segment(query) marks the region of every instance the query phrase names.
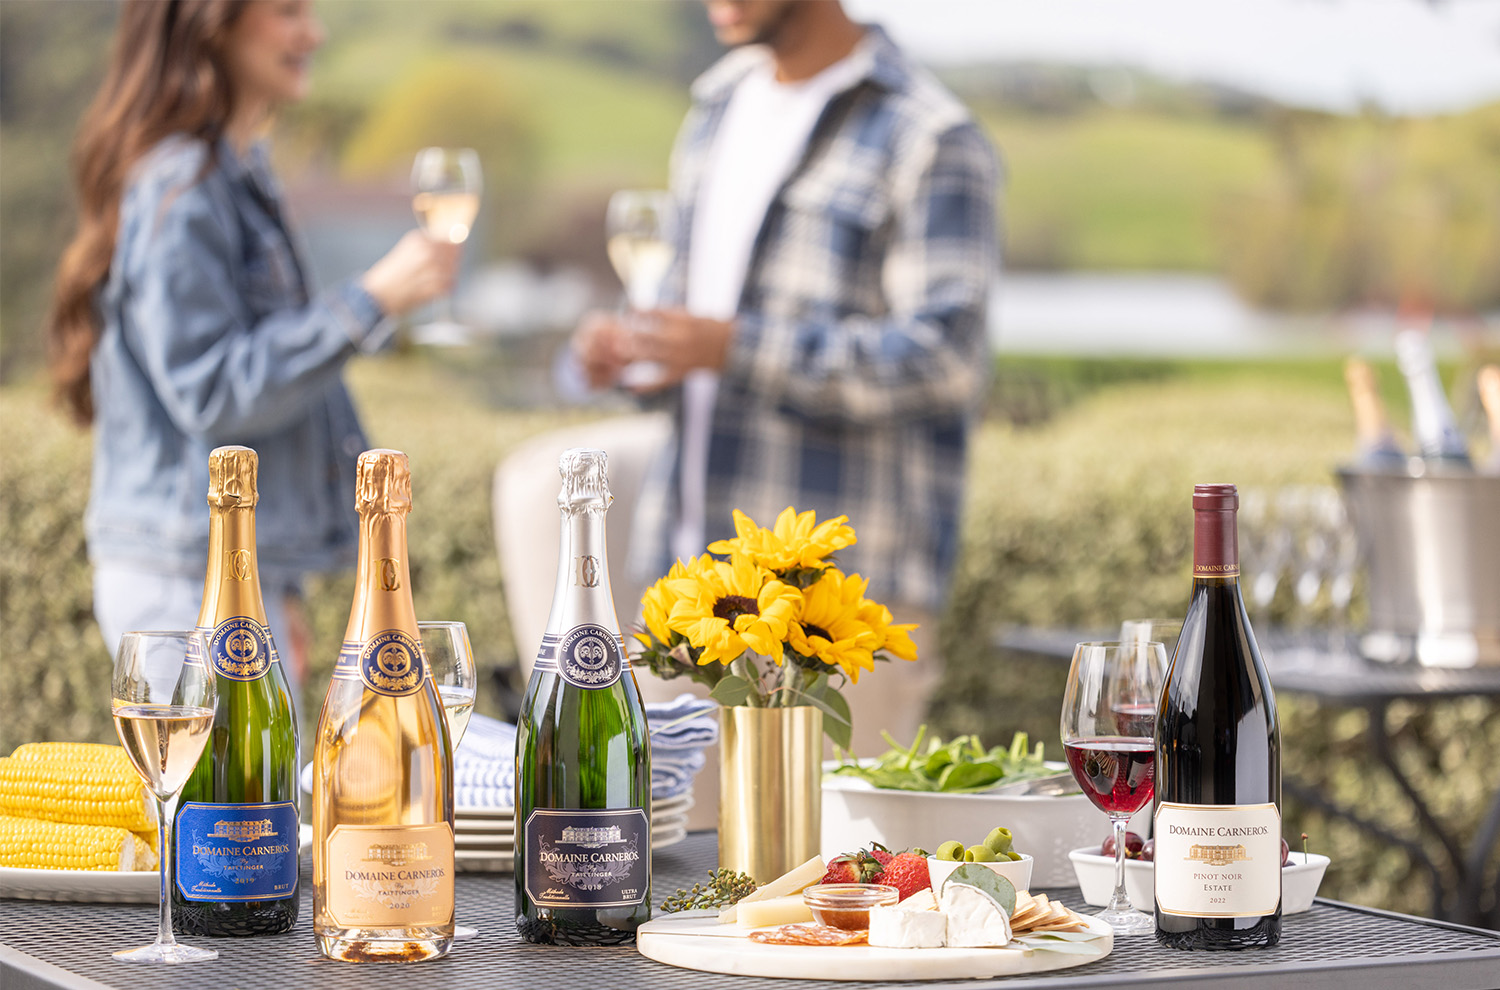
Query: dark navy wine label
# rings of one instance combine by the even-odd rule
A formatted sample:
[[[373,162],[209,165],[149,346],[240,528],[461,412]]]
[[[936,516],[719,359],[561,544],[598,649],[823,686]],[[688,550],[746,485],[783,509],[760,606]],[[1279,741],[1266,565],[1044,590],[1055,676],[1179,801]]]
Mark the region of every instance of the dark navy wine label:
[[[583,624],[574,627],[562,636],[557,648],[558,653],[557,666],[564,679],[575,686],[592,689],[609,687],[619,681],[624,665],[624,655],[617,634],[603,626],[592,624]]]
[[[208,634],[210,662],[220,676],[239,681],[251,681],[263,677],[276,657],[275,650],[268,627],[252,618],[237,616],[222,621]]]
[[[378,694],[394,697],[411,695],[420,690],[426,677],[426,661],[419,642],[400,629],[389,629],[376,634],[364,644],[359,657],[360,677],[368,688]]]
[[[228,902],[279,900],[296,895],[298,874],[298,811],[291,802],[259,804],[216,804],[184,801],[175,820],[176,884],[182,896],[189,901]]]
[[[647,897],[650,874],[650,824],[643,808],[599,810],[561,809],[536,809],[529,815],[525,827],[524,871],[527,894],[537,906],[550,908],[577,907],[637,906]]]

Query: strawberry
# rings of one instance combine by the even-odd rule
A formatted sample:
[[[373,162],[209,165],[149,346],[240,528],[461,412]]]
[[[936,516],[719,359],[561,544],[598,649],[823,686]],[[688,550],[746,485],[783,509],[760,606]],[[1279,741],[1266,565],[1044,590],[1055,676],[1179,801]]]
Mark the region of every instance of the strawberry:
[[[886,867],[894,857],[895,854],[891,853],[889,849],[879,843],[871,843],[871,847],[867,852],[878,861],[882,868]]]
[[[900,898],[904,900],[916,892],[931,886],[928,864],[924,856],[903,852],[892,857],[874,882],[895,887],[900,891]]]
[[[827,871],[820,883],[826,884],[835,883],[870,883],[881,873],[882,864],[866,850],[843,854],[829,861]]]

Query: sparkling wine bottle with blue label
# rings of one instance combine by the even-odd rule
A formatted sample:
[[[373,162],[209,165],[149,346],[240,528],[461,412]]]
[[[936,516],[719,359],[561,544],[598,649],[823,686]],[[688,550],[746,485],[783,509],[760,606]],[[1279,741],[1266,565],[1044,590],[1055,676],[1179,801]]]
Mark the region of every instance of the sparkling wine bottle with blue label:
[[[171,892],[175,927],[181,932],[217,936],[274,934],[290,930],[298,917],[298,733],[292,698],[266,619],[257,565],[255,524],[257,454],[247,447],[227,446],[211,451],[209,462],[210,537],[204,592],[198,623],[208,642],[210,667],[217,672],[218,697],[211,737],[196,768],[182,791],[175,829]]]
[[[650,918],[650,754],[645,713],[620,633],[610,589],[605,542],[605,513],[611,500],[604,451],[573,448],[560,458],[562,531],[558,578],[548,623],[526,692],[516,738],[515,880],[518,930],[527,941],[547,944],[606,945],[633,942],[637,927]]]

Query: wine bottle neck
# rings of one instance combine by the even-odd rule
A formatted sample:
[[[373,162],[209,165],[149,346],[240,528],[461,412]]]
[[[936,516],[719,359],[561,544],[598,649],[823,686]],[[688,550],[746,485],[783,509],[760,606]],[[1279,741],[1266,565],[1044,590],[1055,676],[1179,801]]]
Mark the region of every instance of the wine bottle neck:
[[[1239,579],[1239,566],[1237,544],[1237,513],[1232,509],[1196,509],[1194,515],[1193,579]]]
[[[563,538],[560,549],[557,591],[562,600],[554,610],[558,623],[557,634],[584,622],[602,625],[617,632],[619,625],[614,609],[607,563],[605,511],[601,506],[582,509],[564,510],[562,518]]]
[[[200,627],[213,628],[226,619],[238,616],[249,617],[263,624],[267,621],[258,573],[255,514],[252,506],[212,507],[210,509],[209,546],[203,596],[198,621]]]
[[[414,637],[419,636],[410,585],[405,512],[378,513],[370,512],[360,517],[359,551],[355,595],[346,636],[346,641],[363,642],[382,630],[399,629]]]

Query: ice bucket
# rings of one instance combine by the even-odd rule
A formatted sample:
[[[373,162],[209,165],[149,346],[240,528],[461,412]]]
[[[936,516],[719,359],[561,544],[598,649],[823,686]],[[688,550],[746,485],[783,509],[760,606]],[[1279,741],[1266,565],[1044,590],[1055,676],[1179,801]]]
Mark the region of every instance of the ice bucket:
[[[1348,512],[1354,524],[1367,576],[1368,632],[1361,637],[1361,651],[1373,660],[1416,661],[1429,666],[1463,667],[1500,663],[1500,477],[1434,472],[1414,460],[1411,471],[1371,471],[1346,468],[1338,471]]]

